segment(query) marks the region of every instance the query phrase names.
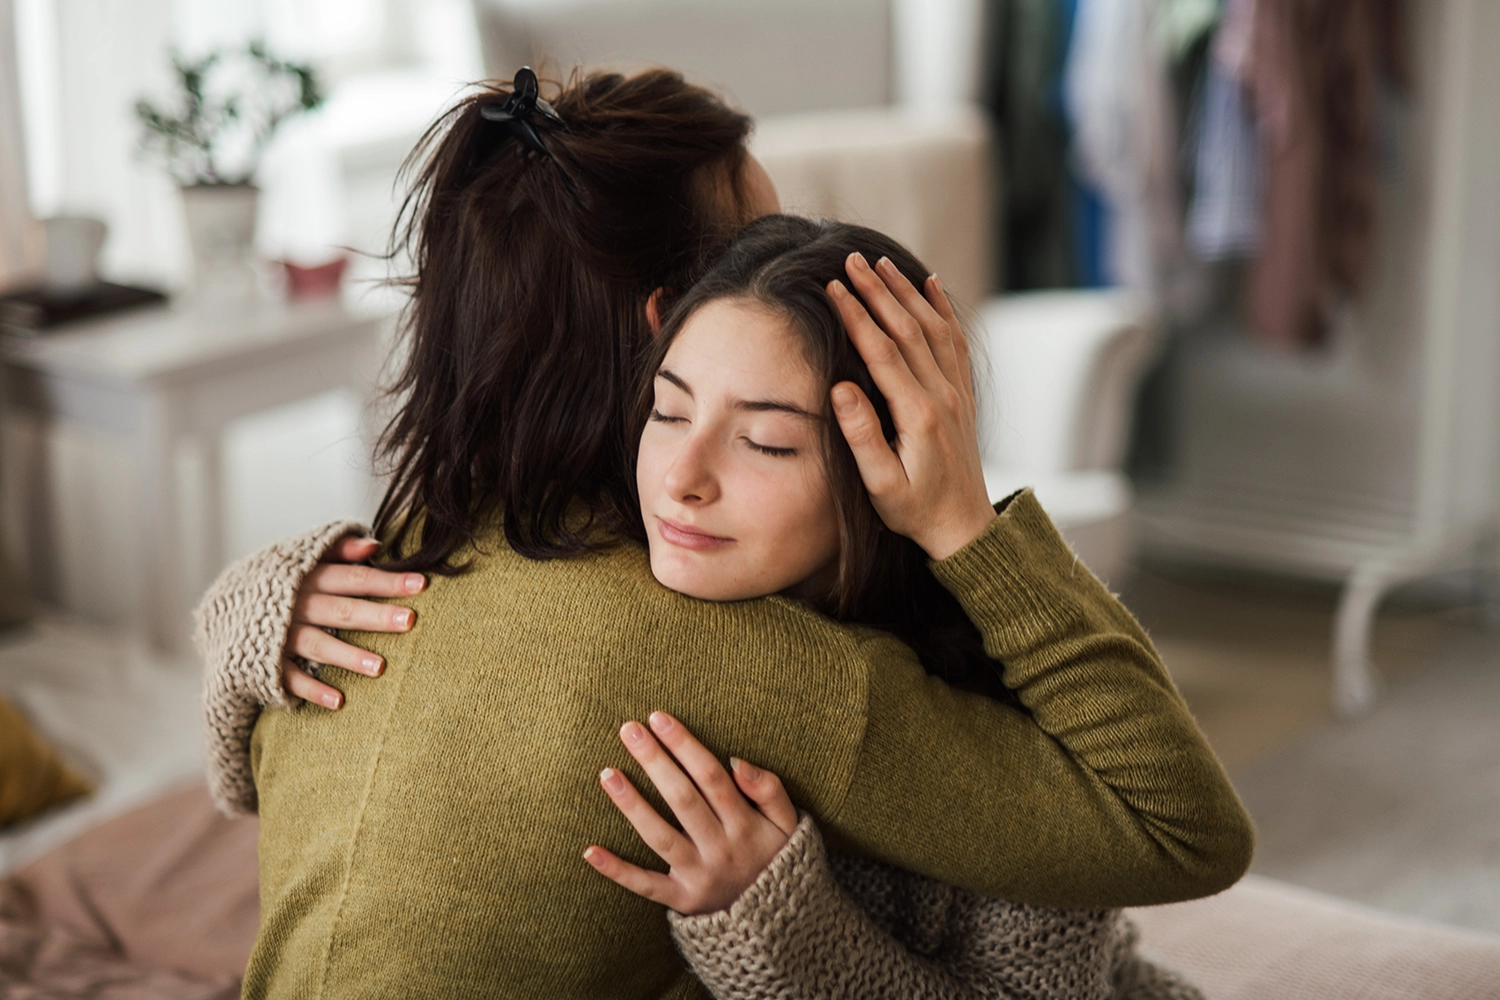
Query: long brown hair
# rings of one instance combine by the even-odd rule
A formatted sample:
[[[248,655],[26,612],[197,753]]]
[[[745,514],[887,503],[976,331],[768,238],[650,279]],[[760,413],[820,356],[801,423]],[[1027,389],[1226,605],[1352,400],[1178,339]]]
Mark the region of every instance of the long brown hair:
[[[787,216],[767,216],[747,225],[702,279],[675,303],[656,342],[644,358],[632,423],[636,447],[653,402],[653,381],[674,339],[695,311],[716,300],[745,299],[779,313],[801,337],[806,358],[826,389],[843,380],[858,384],[875,406],[888,442],[897,435],[885,400],[851,341],[825,288],[835,279],[847,282],[844,265],[851,252],[861,252],[872,263],[885,256],[919,289],[930,272],[909,250],[888,236],[866,227]],[[840,620],[873,626],[891,632],[915,650],[927,671],[953,685],[1015,704],[1014,696],[1001,685],[997,664],[986,655],[980,634],[953,596],[929,573],[926,554],[911,540],[886,529],[872,505],[852,453],[832,413],[827,391],[823,395],[823,450],[840,530],[838,572],[828,591],[812,600],[821,612]],[[631,536],[645,542],[645,527],[638,516],[630,527]]]
[[[392,245],[409,253],[414,265],[404,329],[407,352],[390,391],[402,401],[378,448],[392,475],[374,524],[401,568],[453,573],[463,568],[453,557],[489,513],[501,510],[507,543],[532,559],[570,555],[598,545],[595,524],[616,525],[628,517],[633,472],[622,436],[634,390],[634,362],[650,337],[643,306],[654,289],[686,290],[702,272],[704,263],[744,220],[740,182],[751,120],[672,71],[652,70],[629,77],[610,73],[575,74],[567,85],[544,84],[544,93],[567,127],[532,118],[546,152],[528,148],[481,113],[506,101],[510,84],[490,85],[461,101],[430,128],[407,162],[420,167],[401,211]]]

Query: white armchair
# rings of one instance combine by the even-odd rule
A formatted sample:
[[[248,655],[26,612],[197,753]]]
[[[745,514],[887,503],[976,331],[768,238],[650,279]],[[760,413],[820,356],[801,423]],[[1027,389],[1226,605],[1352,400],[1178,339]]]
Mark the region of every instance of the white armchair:
[[[992,498],[997,500],[1026,485],[1031,487],[1084,563],[1104,580],[1118,582],[1131,557],[1131,489],[1122,469],[1136,387],[1157,346],[1157,328],[1148,306],[1135,294],[1117,290],[1030,293],[992,299],[980,309],[980,429],[987,484]]]

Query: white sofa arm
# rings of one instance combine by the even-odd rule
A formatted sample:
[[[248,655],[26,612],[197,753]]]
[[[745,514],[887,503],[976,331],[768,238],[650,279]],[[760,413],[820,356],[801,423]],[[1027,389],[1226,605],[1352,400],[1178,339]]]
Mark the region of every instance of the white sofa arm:
[[[1136,387],[1157,342],[1155,325],[1143,301],[1127,292],[1108,290],[1034,293],[996,298],[980,309],[981,326],[974,338],[980,409],[980,430],[987,486],[993,500],[1028,485],[1084,563],[1107,582],[1119,583],[1130,563],[1134,540],[1131,521],[1132,490],[1121,468]]]
[[[1500,938],[1384,912],[1253,874],[1222,894],[1202,900],[1127,911],[1140,928],[1142,951],[1179,971],[1214,1000],[1462,1000],[1500,997]]]
[[[1018,473],[1044,475],[1082,470],[1120,470],[1127,438],[1134,392],[1157,345],[1156,327],[1146,303],[1132,293],[1116,290],[1029,293],[992,299],[979,311],[983,329],[977,332],[981,444],[987,465]]]

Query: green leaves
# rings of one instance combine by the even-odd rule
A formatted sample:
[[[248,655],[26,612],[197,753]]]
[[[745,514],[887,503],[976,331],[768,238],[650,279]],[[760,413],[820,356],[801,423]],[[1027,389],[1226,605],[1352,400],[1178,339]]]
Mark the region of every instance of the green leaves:
[[[314,68],[274,57],[260,41],[253,41],[243,49],[221,49],[192,62],[173,52],[171,57],[177,92],[169,108],[159,107],[143,97],[135,103],[135,112],[142,126],[141,150],[160,154],[177,181],[184,185],[249,184],[266,143],[282,121],[291,115],[313,109],[324,100]]]

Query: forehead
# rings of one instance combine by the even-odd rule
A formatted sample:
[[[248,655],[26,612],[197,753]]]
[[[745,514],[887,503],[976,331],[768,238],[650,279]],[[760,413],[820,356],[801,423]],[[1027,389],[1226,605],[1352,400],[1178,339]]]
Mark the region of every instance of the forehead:
[[[689,382],[695,393],[712,388],[744,398],[765,396],[796,397],[812,410],[822,394],[816,375],[808,362],[803,339],[784,315],[761,304],[745,299],[721,299],[704,304],[687,319],[668,350],[662,365]]]

